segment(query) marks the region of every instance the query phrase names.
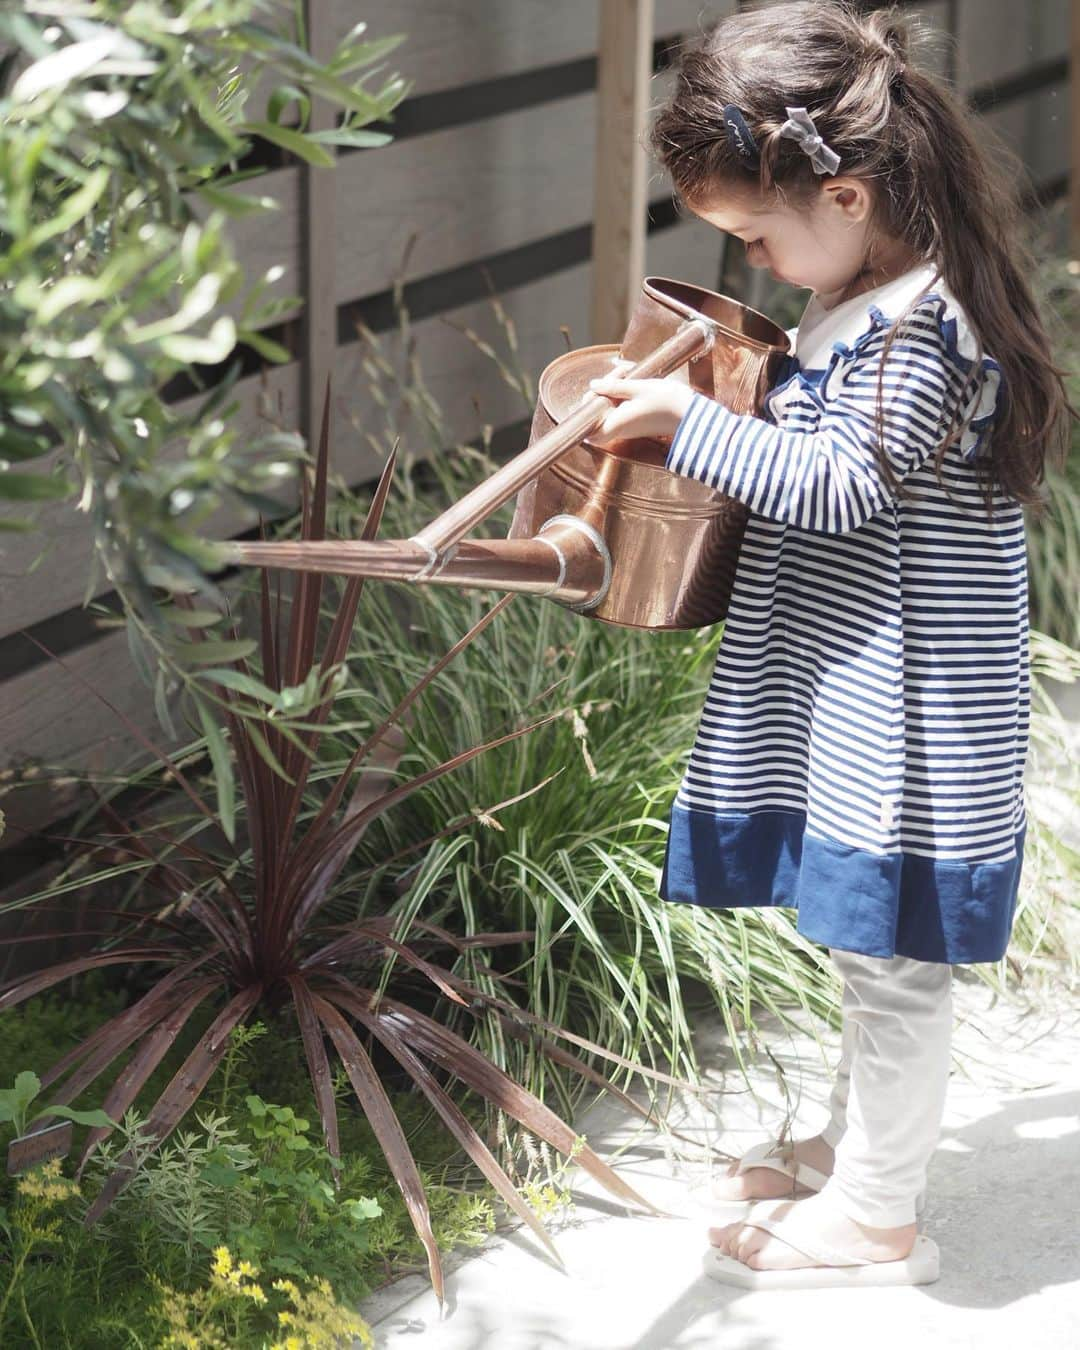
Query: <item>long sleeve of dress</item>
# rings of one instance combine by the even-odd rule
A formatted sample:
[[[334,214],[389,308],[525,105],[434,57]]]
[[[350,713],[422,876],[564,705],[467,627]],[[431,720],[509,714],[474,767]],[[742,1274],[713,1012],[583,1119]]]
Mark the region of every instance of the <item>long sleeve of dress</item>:
[[[703,394],[695,394],[673,437],[665,465],[670,471],[703,482],[741,501],[761,516],[809,530],[841,535],[857,528],[892,501],[875,456],[878,376],[887,333],[882,327],[869,336],[855,360],[843,369],[839,388],[831,388],[822,415],[813,432],[784,429],[755,416],[735,414]],[[884,449],[898,481],[920,467],[939,447],[967,390],[966,362],[959,362],[938,319],[939,304],[918,305],[900,326],[883,368]]]

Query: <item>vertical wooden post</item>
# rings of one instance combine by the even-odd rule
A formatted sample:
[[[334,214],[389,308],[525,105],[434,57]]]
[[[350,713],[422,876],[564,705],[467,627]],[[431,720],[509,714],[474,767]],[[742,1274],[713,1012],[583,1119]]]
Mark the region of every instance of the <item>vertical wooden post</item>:
[[[336,208],[337,180],[336,169],[303,165],[302,210],[302,256],[305,305],[302,344],[301,429],[311,447],[317,441],[327,380],[332,371],[337,345],[336,286]],[[315,59],[328,60],[335,46],[331,23],[334,8],[329,0],[305,0],[304,9],[309,47]],[[316,98],[312,100],[310,130],[328,130],[334,125],[334,109],[327,101]]]
[[[1073,0],[1071,7],[1070,31],[1069,90],[1070,109],[1069,120],[1070,151],[1069,172],[1069,220],[1071,249],[1073,258],[1080,258],[1080,0]]]
[[[644,272],[648,158],[641,140],[646,127],[654,25],[654,0],[601,0],[598,47],[597,119],[592,272],[591,339],[593,343],[618,342],[624,335]]]

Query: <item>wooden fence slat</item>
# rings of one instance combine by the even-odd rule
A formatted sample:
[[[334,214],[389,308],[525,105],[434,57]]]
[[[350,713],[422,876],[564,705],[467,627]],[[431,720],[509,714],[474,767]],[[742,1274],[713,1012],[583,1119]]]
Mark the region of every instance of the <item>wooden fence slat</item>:
[[[412,97],[432,93],[594,56],[599,6],[595,0],[437,0],[371,0],[362,9],[373,37],[403,32],[407,39],[387,60],[413,83]],[[733,0],[656,0],[656,37],[668,37],[696,29],[701,15],[719,15],[733,7]],[[343,33],[356,19],[356,0],[332,0],[334,33]]]
[[[1070,0],[1039,0],[1033,4],[1016,4],[1003,0],[990,4],[983,0],[958,0],[958,78],[961,88],[965,89],[1013,76],[1046,58],[1067,51]]]
[[[618,341],[627,329],[643,267],[648,159],[642,145],[646,124],[654,17],[652,0],[601,0],[594,167],[593,250],[591,332],[593,343]]]

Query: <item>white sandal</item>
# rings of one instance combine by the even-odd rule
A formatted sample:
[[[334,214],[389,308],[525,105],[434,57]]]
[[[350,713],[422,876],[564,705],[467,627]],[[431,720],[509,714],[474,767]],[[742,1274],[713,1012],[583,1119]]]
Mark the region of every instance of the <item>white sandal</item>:
[[[755,1269],[710,1245],[703,1257],[703,1270],[713,1280],[746,1288],[794,1288],[916,1285],[934,1283],[940,1277],[940,1253],[936,1242],[925,1234],[916,1236],[912,1251],[904,1258],[882,1261],[849,1256],[820,1241],[812,1242],[801,1236],[797,1242],[790,1237],[790,1224],[770,1219],[767,1202],[757,1201],[761,1209],[745,1220],[747,1224],[772,1233],[820,1264],[792,1269]]]
[[[818,1193],[828,1181],[828,1176],[804,1162],[797,1162],[792,1156],[790,1143],[781,1146],[771,1141],[765,1141],[752,1147],[740,1159],[734,1175],[738,1175],[754,1167],[766,1167],[788,1176],[811,1193]],[[741,1200],[720,1198],[713,1194],[711,1182],[695,1188],[690,1194],[695,1205],[711,1214],[722,1213],[731,1215],[731,1221],[743,1216],[753,1205],[762,1203],[762,1197]],[[916,1220],[920,1218],[925,1208],[925,1193],[920,1193],[915,1202]],[[805,1195],[775,1197],[782,1199],[802,1199]]]

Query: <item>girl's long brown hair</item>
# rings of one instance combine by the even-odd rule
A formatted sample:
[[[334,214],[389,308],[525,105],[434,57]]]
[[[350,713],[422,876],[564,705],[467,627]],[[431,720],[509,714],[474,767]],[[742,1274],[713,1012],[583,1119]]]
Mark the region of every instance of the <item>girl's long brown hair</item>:
[[[681,50],[674,91],[652,124],[652,144],[682,198],[705,204],[728,189],[759,190],[766,200],[808,202],[822,182],[799,144],[779,136],[789,106],[805,106],[825,143],[841,156],[840,174],[872,180],[875,229],[906,242],[918,257],[935,265],[968,318],[978,341],[1001,367],[1002,387],[987,451],[973,462],[988,513],[997,490],[1022,503],[1041,503],[1045,464],[1065,459],[1072,408],[1029,284],[1034,264],[1023,238],[1019,162],[981,127],[976,130],[966,109],[945,84],[910,65],[908,51],[914,24],[892,8],[865,14],[843,0],[802,0],[744,11],[715,24]],[[738,106],[760,150],[760,167],[748,167],[729,142],[721,112],[728,103]],[[894,490],[899,487],[882,450],[881,378],[884,361],[909,308],[891,328],[879,368],[878,457],[883,476]],[[964,429],[962,408],[937,452],[936,467]],[[978,380],[978,359],[968,378]]]

